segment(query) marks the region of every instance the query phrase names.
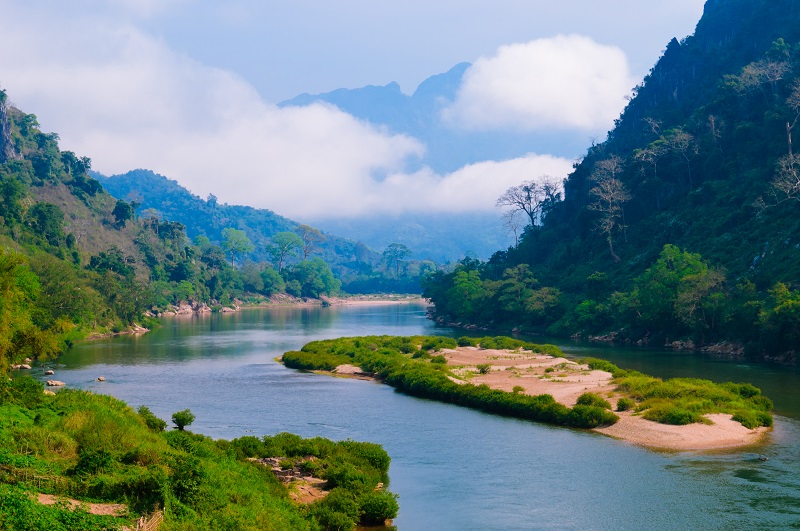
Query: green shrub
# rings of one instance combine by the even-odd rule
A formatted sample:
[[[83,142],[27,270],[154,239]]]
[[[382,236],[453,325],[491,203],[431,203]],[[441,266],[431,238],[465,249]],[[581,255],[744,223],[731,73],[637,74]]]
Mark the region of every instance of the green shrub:
[[[569,425],[582,428],[592,428],[611,425],[617,422],[619,418],[613,413],[602,407],[585,405],[577,405],[569,412]]]
[[[489,364],[478,364],[476,367],[479,373],[482,374],[488,374],[491,370],[491,365]]]
[[[517,385],[513,387],[512,392],[515,393],[515,394],[524,392],[524,387],[520,386],[521,385]]]
[[[370,526],[383,525],[386,520],[390,520],[396,518],[399,508],[397,501],[396,495],[384,491],[374,492],[375,491],[364,494],[359,498],[360,512],[360,524]]]
[[[161,432],[165,430],[167,426],[167,422],[153,414],[150,409],[143,405],[136,411],[139,415],[144,421],[148,428],[156,432]]]
[[[617,411],[628,411],[632,409],[636,406],[636,402],[631,399],[623,397],[618,400],[617,405]]]
[[[433,356],[430,361],[430,363],[435,364],[443,365],[447,363],[447,361],[444,355],[436,355],[438,356]]]
[[[457,339],[457,345],[460,347],[473,347],[477,346],[477,345],[474,339],[464,336],[462,336]]]
[[[611,409],[611,404],[606,400],[594,393],[588,392],[583,394],[578,398],[577,403],[578,405],[591,406],[595,406],[600,407],[606,409]]]

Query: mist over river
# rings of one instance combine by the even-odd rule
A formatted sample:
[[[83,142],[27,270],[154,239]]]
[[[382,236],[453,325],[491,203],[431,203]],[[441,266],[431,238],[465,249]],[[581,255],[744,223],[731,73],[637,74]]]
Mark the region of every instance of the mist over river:
[[[272,434],[284,431],[339,440],[348,438],[381,443],[392,457],[390,489],[399,495],[400,511],[395,523],[400,530],[642,529],[800,529],[800,372],[797,368],[745,363],[676,352],[591,346],[556,341],[571,356],[598,356],[659,377],[688,376],[723,381],[750,381],[776,402],[776,427],[762,446],[731,451],[677,453],[648,450],[592,433],[494,416],[455,406],[405,396],[374,382],[336,378],[286,369],[274,359],[315,339],[362,335],[464,334],[437,327],[425,317],[425,306],[413,304],[300,308],[247,309],[236,313],[164,319],[163,327],[141,336],[127,336],[78,344],[53,364],[58,379],[72,386],[113,395],[135,407],[144,404],[167,421],[173,412],[189,407],[198,419],[188,429],[217,438]]]

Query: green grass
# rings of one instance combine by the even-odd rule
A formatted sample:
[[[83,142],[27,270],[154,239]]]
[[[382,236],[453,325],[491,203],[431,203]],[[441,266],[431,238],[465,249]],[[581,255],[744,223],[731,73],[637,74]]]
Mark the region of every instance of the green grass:
[[[19,377],[10,382],[4,377],[0,383],[0,530],[56,529],[116,529],[157,508],[164,509],[165,521],[160,530],[314,530],[323,528],[323,519],[337,520],[348,530],[361,522],[372,522],[380,514],[396,515],[396,500],[390,492],[383,492],[383,499],[370,496],[360,500],[380,482],[388,485],[389,456],[379,445],[349,441],[336,443],[325,439],[305,439],[289,434],[261,438],[247,437],[231,441],[217,440],[186,431],[161,431],[147,415],[139,415],[122,402],[111,397],[67,389],[46,397],[40,384],[29,377]],[[265,467],[246,461],[246,457],[271,455],[289,458],[314,454],[320,458],[312,464],[323,479],[349,478],[333,489],[338,496],[354,500],[357,510],[347,522],[326,502],[305,509],[290,501],[287,489]],[[69,511],[62,507],[45,507],[31,501],[36,491],[95,502],[122,503],[130,508],[130,518],[97,517],[81,511]]]
[[[645,418],[665,424],[682,425],[698,422],[708,422],[704,415],[716,413],[723,413],[733,415],[733,419],[751,429],[762,426],[771,427],[774,421],[770,412],[774,404],[758,389],[749,383],[715,383],[708,380],[689,378],[676,378],[664,380],[639,373],[622,369],[605,360],[590,359],[584,361],[593,369],[608,371],[612,374],[618,391],[628,400],[633,401],[624,403],[627,408],[633,408]]]

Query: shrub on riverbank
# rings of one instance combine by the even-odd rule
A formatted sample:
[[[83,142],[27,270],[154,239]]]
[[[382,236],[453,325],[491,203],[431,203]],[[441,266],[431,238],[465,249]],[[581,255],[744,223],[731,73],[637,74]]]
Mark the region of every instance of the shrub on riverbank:
[[[44,396],[42,384],[27,376],[19,376],[9,381],[4,376],[0,382],[0,529],[11,531],[85,529],[91,531],[129,525],[135,518],[161,507],[166,518],[160,530],[236,529],[241,530],[273,529],[320,530],[321,522],[312,510],[305,510],[290,501],[287,490],[266,467],[248,462],[243,459],[262,451],[282,456],[315,455],[321,458],[313,463],[322,474],[328,469],[355,470],[358,481],[335,488],[356,499],[388,480],[389,457],[379,445],[349,441],[337,443],[322,438],[304,439],[290,433],[262,439],[247,437],[232,441],[216,440],[186,431],[166,430],[149,409],[143,407],[139,413],[113,397],[66,389],[53,396]],[[130,508],[129,516],[121,518],[91,515],[85,511],[71,511],[62,506],[41,506],[31,495],[39,492],[97,502],[120,503]],[[367,499],[349,525],[358,523],[372,503]]]

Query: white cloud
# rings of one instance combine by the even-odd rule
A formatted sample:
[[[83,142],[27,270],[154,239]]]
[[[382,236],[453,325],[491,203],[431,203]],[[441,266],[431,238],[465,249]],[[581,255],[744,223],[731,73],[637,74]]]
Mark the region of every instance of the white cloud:
[[[533,155],[511,161],[478,163],[441,177],[427,168],[411,174],[404,171],[407,160],[423,155],[424,146],[410,137],[392,134],[359,121],[333,107],[321,105],[282,109],[265,102],[251,85],[229,71],[208,67],[169,48],[166,44],[131,25],[114,23],[101,17],[64,20],[20,9],[14,14],[14,28],[0,34],[0,82],[14,102],[25,111],[36,113],[45,130],[59,132],[63,148],[92,158],[94,168],[106,174],[121,173],[136,168],[148,168],[177,180],[200,196],[213,192],[223,202],[268,208],[298,220],[357,216],[382,212],[491,210],[504,189],[544,172],[564,177],[572,165],[567,160]],[[28,37],[34,33],[50,35],[47,42]]]
[[[455,102],[443,112],[443,118],[455,126],[478,130],[514,128],[522,130],[560,129],[609,130],[625,104],[625,97],[636,83],[630,73],[626,56],[619,48],[598,44],[588,37],[576,35],[560,36],[523,43],[500,47],[495,56],[480,59],[468,70]]]
[[[427,169],[413,174],[398,174],[390,176],[382,185],[381,193],[399,203],[409,205],[408,209],[426,212],[434,211],[455,212],[485,211],[494,209],[497,198],[511,186],[515,186],[526,180],[535,180],[546,174],[562,180],[572,169],[572,162],[566,159],[545,155],[530,154],[526,156],[506,161],[486,161],[466,166],[452,173],[442,176],[434,173]],[[389,213],[399,213],[399,209],[391,203],[386,203],[383,208]]]

